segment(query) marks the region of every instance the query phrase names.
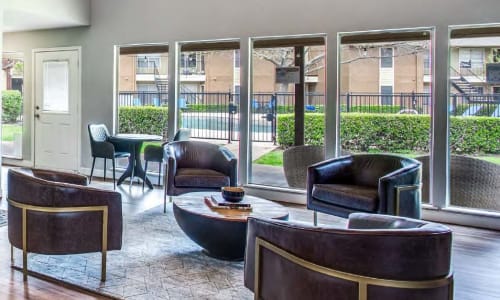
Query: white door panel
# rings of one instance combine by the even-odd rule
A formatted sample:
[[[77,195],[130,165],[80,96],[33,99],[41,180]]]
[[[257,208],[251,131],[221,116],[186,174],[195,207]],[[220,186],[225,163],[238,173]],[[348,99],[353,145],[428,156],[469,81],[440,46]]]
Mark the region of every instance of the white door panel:
[[[78,50],[56,50],[35,52],[35,101],[34,116],[35,123],[34,142],[34,164],[36,168],[52,169],[74,171],[78,171],[79,161],[78,152],[80,143],[79,124],[80,75],[78,59],[80,54]]]

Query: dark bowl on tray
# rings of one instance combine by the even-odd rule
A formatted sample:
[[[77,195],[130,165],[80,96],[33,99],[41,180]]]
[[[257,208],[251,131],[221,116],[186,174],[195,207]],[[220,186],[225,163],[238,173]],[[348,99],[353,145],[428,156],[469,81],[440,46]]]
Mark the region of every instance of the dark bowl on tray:
[[[230,202],[240,202],[243,198],[245,193],[243,188],[239,187],[222,187],[221,190],[222,198],[227,201]]]

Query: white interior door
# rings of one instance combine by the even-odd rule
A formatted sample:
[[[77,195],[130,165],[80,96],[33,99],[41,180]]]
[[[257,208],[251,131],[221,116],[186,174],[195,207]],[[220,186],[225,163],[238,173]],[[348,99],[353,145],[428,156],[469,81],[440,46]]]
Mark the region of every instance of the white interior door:
[[[80,126],[79,122],[80,90],[79,49],[64,50],[35,51],[34,55],[35,67],[34,136],[34,164],[36,168],[74,171],[78,171],[79,161],[80,137],[79,130]]]

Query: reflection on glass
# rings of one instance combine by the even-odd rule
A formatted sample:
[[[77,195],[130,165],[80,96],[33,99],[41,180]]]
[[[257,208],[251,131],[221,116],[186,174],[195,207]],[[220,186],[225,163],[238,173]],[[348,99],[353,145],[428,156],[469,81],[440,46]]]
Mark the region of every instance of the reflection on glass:
[[[424,163],[422,173],[424,183],[422,189],[422,201],[429,203],[429,175],[428,164],[430,149],[430,132],[432,109],[431,93],[432,77],[430,73],[431,51],[431,43],[428,38],[430,34],[424,34],[422,40],[387,40],[376,43],[359,41],[351,44],[343,43],[340,47],[340,125],[341,155],[365,153],[380,153],[395,154],[418,159]]]
[[[48,61],[43,63],[43,102],[42,107],[43,111],[60,112],[69,112],[69,61]]]
[[[22,158],[23,123],[23,97],[24,75],[24,62],[22,53],[8,52],[3,52],[3,63],[2,68],[4,72],[5,88],[2,92],[2,106],[3,110],[2,119],[2,156],[13,158]]]
[[[500,36],[477,37],[475,36],[465,37],[452,38],[450,42],[450,92],[449,103],[450,125],[449,133],[450,157],[450,205],[466,208],[500,212],[500,203],[498,195],[500,191],[500,149],[499,145],[500,137],[500,91],[499,87],[500,81]],[[452,37],[456,31],[452,31]]]
[[[288,40],[289,47],[254,48],[252,54],[253,94],[250,100],[251,113],[250,118],[251,155],[252,165],[249,183],[269,186],[299,189],[304,189],[306,185],[306,178],[307,166],[324,158],[323,150],[324,145],[325,57],[325,46],[309,46],[293,45],[293,41]],[[304,112],[303,116],[304,129],[298,129],[298,135],[304,136],[304,141],[295,141],[295,124],[301,124],[301,117],[295,118],[296,110]],[[304,60],[304,75],[301,79],[301,64],[300,59]]]

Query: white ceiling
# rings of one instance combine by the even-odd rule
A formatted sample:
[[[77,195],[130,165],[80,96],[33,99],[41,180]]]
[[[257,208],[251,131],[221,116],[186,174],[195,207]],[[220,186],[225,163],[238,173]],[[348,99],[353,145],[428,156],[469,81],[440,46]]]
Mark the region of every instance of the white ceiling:
[[[44,29],[70,27],[90,25],[90,0],[7,0],[4,10],[4,17],[3,32],[23,31]]]

